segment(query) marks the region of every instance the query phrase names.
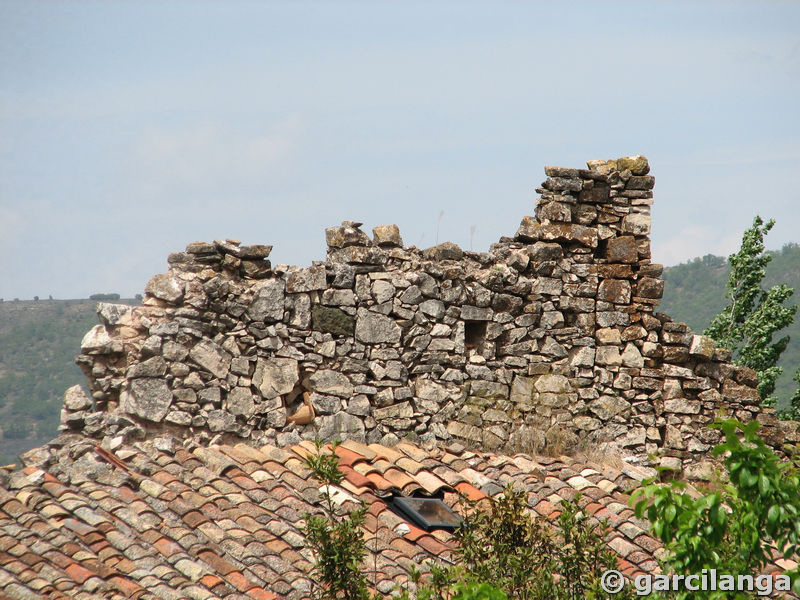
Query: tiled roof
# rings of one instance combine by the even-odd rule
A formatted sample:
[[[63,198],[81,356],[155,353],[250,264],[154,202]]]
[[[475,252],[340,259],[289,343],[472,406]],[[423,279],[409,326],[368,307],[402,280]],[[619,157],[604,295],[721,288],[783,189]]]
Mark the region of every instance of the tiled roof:
[[[320,483],[311,478],[302,458],[315,447],[309,442],[281,449],[270,445],[256,448],[245,445],[184,448],[175,440],[151,441],[122,446],[112,452],[86,442],[73,446],[47,469],[31,466],[11,473],[0,492],[0,592],[14,598],[48,598],[235,599],[306,598],[310,596],[312,559],[303,536],[304,513],[319,511]],[[453,535],[443,531],[424,532],[390,510],[385,500],[390,493],[436,495],[454,507],[458,492],[475,499],[498,493],[510,482],[527,489],[531,509],[545,517],[557,516],[559,501],[581,492],[583,510],[610,522],[609,544],[619,555],[622,572],[654,571],[660,544],[646,532],[648,523],[635,519],[625,492],[642,476],[632,467],[625,472],[564,457],[502,456],[466,451],[458,447],[428,450],[405,442],[392,447],[347,441],[336,450],[345,476],[340,489],[370,506],[366,526],[370,551],[377,548],[376,559],[368,560],[369,580],[384,594],[406,578],[410,566],[435,557],[446,562],[452,558]]]
[[[184,448],[180,445],[143,442],[111,451],[89,444],[73,447],[70,458],[45,469],[30,466],[12,473],[6,487],[0,487],[0,590],[13,598],[271,598],[307,598],[311,589],[311,557],[303,538],[303,515],[319,511],[320,483],[311,478],[302,458],[315,447],[309,442],[282,449],[270,445],[256,449],[245,445]],[[608,542],[619,553],[622,571],[653,571],[659,543],[644,531],[648,525],[635,519],[624,490],[635,482],[630,476],[613,469],[587,466],[572,459],[531,458],[522,454],[511,457],[464,451],[458,448],[426,450],[406,442],[391,447],[347,441],[336,449],[345,478],[340,489],[370,505],[366,526],[369,550],[378,549],[376,562],[367,565],[373,585],[384,594],[403,581],[410,566],[435,557],[446,562],[452,558],[453,535],[443,531],[425,532],[389,510],[385,498],[392,493],[441,496],[450,507],[456,504],[458,491],[474,500],[500,492],[508,482],[526,488],[533,511],[548,518],[557,514],[559,501],[581,491],[584,510],[608,521],[613,529]]]

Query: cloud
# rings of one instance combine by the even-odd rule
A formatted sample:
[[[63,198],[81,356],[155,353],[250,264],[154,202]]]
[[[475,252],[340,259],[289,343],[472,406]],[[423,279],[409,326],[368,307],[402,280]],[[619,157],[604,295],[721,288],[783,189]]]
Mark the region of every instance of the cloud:
[[[119,158],[131,171],[126,179],[138,181],[151,196],[175,187],[178,193],[228,190],[257,185],[283,176],[292,169],[294,159],[301,150],[306,127],[304,119],[295,113],[273,122],[248,130],[232,121],[208,120],[177,125],[162,124],[148,127]]]

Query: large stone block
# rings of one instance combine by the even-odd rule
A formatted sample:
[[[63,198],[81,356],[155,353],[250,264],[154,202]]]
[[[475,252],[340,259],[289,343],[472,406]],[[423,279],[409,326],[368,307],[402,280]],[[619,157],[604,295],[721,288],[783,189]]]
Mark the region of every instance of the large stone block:
[[[625,280],[611,279],[605,279],[599,284],[597,295],[597,299],[618,304],[626,304],[630,303],[631,297],[631,283]]]
[[[310,292],[317,290],[323,290],[327,287],[325,265],[317,265],[311,267],[290,272],[286,275],[286,293],[293,293]]]
[[[638,254],[636,240],[635,236],[621,236],[608,239],[606,251],[606,259],[611,263],[634,263],[638,261]]]
[[[253,383],[264,398],[268,399],[287,394],[291,392],[299,380],[298,362],[290,358],[273,357],[268,359],[258,358],[253,378]]]
[[[123,412],[136,415],[148,420],[156,422],[162,421],[166,415],[172,401],[173,395],[166,382],[160,378],[141,378],[131,381],[129,389],[121,394],[121,408]]]
[[[375,244],[381,246],[386,246],[403,247],[403,241],[398,227],[395,223],[391,225],[387,225],[377,226],[373,228],[373,239]]]
[[[401,335],[401,329],[394,320],[390,318],[363,308],[359,308],[357,314],[355,330],[355,336],[358,341],[369,344],[386,343],[395,344],[399,343]]]
[[[254,287],[255,293],[253,299],[247,309],[247,315],[254,321],[274,322],[282,320],[285,306],[284,284],[283,280],[273,279],[259,281]]]
[[[355,318],[338,308],[319,305],[314,305],[311,310],[311,323],[314,330],[321,331],[343,336],[353,336],[355,331]]]
[[[226,377],[230,369],[231,355],[218,345],[210,340],[202,340],[194,345],[189,352],[189,358],[197,364],[213,374],[216,378],[222,378]]]
[[[330,369],[324,369],[314,373],[308,380],[308,389],[323,394],[328,394],[345,398],[349,398],[353,393],[353,386],[347,376],[343,374]]]
[[[154,275],[147,284],[145,288],[145,293],[153,297],[172,303],[178,302],[184,296],[184,285],[182,281],[170,273]]]

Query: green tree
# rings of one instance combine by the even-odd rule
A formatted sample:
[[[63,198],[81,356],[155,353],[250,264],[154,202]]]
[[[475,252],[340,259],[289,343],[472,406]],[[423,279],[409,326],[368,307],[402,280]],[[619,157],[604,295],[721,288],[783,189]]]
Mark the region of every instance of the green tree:
[[[757,575],[771,561],[773,548],[785,557],[797,560],[800,547],[800,473],[796,465],[781,461],[757,434],[758,421],[745,424],[731,419],[714,425],[723,431],[726,440],[713,449],[713,455],[723,456],[730,483],[699,498],[686,493],[684,482],[659,483],[652,479],[644,481],[642,486],[631,495],[631,502],[639,519],[646,515],[651,524],[651,530],[664,544],[668,554],[664,561],[666,569],[679,574],[699,574],[704,569],[714,569],[723,574]],[[673,592],[677,600],[748,598],[752,596],[729,591],[683,591]],[[800,592],[800,569],[796,567],[787,572],[795,592]]]
[[[784,336],[773,342],[773,336],[793,322],[798,306],[784,306],[785,302],[792,296],[794,290],[784,284],[776,285],[765,291],[761,286],[766,273],[766,267],[772,258],[765,250],[763,240],[774,224],[774,219],[764,223],[760,216],[756,216],[751,227],[744,232],[740,251],[729,256],[728,260],[731,267],[726,295],[729,303],[712,321],[705,333],[720,345],[732,351],[734,363],[754,369],[758,376],[758,390],[766,406],[773,406],[776,399],[771,396],[775,388],[775,382],[783,370],[776,364],[789,342],[789,336]]]
[[[305,532],[308,543],[316,557],[314,572],[323,586],[318,596],[322,600],[369,600],[373,597],[369,590],[366,576],[362,564],[368,552],[362,530],[368,507],[363,503],[356,509],[344,512],[334,500],[334,489],[344,478],[338,466],[338,458],[334,452],[337,442],[332,443],[330,453],[322,453],[323,442],[315,440],[317,452],[306,457],[306,464],[318,480],[325,484],[322,493],[324,514],[305,515],[306,523]]]

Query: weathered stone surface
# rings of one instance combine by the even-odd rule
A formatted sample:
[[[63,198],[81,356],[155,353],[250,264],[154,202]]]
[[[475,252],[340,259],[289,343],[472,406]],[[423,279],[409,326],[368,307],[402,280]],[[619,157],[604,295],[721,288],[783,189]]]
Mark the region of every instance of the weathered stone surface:
[[[165,359],[160,356],[156,356],[139,363],[135,363],[128,369],[126,374],[129,379],[140,377],[162,377],[166,372],[167,367]]]
[[[64,405],[67,410],[72,411],[80,411],[90,409],[94,402],[86,395],[80,385],[74,385],[66,390],[64,397]]]
[[[169,409],[173,396],[171,391],[164,380],[159,378],[141,378],[130,381],[130,389],[121,395],[121,408],[123,412],[136,415],[148,420],[157,422],[163,420]]]
[[[213,410],[208,413],[207,424],[210,431],[215,432],[222,432],[233,431],[236,425],[235,416],[229,412],[221,410]]]
[[[230,391],[227,396],[226,407],[229,412],[236,416],[241,416],[248,418],[254,414],[255,410],[255,399],[249,387],[245,387],[237,386]]]
[[[445,305],[439,300],[430,299],[422,302],[419,306],[420,311],[425,314],[436,319],[441,318],[445,312]]]
[[[123,349],[122,341],[111,337],[105,326],[101,325],[95,325],[83,338],[81,342],[81,351],[85,354],[103,354],[120,353]]]
[[[530,247],[530,252],[531,260],[538,262],[551,261],[555,261],[562,258],[564,251],[561,245],[559,244],[543,242],[537,242]]]
[[[597,293],[597,299],[620,304],[626,304],[630,303],[631,297],[631,283],[625,280],[611,279],[605,279],[599,285]]]
[[[534,384],[534,389],[540,393],[566,393],[572,391],[572,388],[567,378],[562,375],[552,374],[546,374],[538,378]]]
[[[694,356],[701,357],[707,360],[712,359],[716,350],[716,343],[710,338],[703,335],[693,335],[689,351],[689,355]]]
[[[645,298],[658,299],[663,296],[664,286],[664,281],[660,279],[656,279],[647,277],[642,277],[637,284],[637,288],[636,295]]]
[[[197,364],[213,374],[215,377],[222,378],[226,377],[229,371],[231,359],[230,354],[211,340],[202,340],[194,345],[189,352],[189,358]]]
[[[128,305],[99,302],[97,306],[97,313],[103,324],[109,326],[129,323],[133,307]]]
[[[373,417],[378,421],[389,418],[409,418],[413,416],[413,408],[410,402],[403,402],[382,408],[377,408],[373,409]]]
[[[427,258],[434,260],[450,260],[457,261],[462,259],[463,255],[463,250],[455,244],[451,242],[444,242],[436,246],[426,249],[423,254]]]
[[[651,221],[649,214],[639,213],[632,213],[623,218],[622,224],[622,228],[624,232],[639,236],[649,235],[650,231]]]
[[[621,236],[608,239],[606,251],[606,259],[612,263],[634,263],[638,261],[638,254],[635,236]]]
[[[572,220],[572,214],[570,205],[558,202],[550,202],[546,204],[540,205],[537,215],[540,220],[544,220],[570,223]]]
[[[393,344],[400,342],[401,329],[394,320],[390,318],[363,308],[359,308],[357,314],[355,333],[356,339],[366,344],[388,343]]]
[[[317,290],[324,290],[327,286],[325,269],[324,265],[319,265],[310,267],[305,269],[301,269],[288,273],[286,277],[286,293],[292,293],[309,292]]]
[[[525,241],[557,241],[578,242],[588,247],[593,248],[597,247],[598,239],[597,229],[583,226],[578,224],[552,223],[541,224],[532,217],[524,217],[516,235],[517,239]]]
[[[630,409],[631,407],[630,403],[619,397],[615,396],[604,395],[590,404],[588,409],[603,421],[606,421]]]
[[[461,318],[466,321],[488,321],[492,319],[493,315],[493,311],[489,308],[481,308],[469,305],[461,306]]]
[[[618,366],[622,364],[622,360],[618,346],[601,346],[596,349],[596,362],[601,365],[614,366]]]
[[[253,383],[265,399],[275,398],[290,393],[299,380],[298,360],[274,357],[269,359],[258,358],[253,378]]]
[[[329,228],[325,230],[327,246],[334,248],[342,248],[352,246],[365,246],[371,243],[368,235],[358,228],[363,224],[350,221],[343,221],[341,226]]]
[[[254,287],[255,294],[252,301],[247,309],[247,314],[252,320],[258,321],[272,322],[282,320],[284,313],[285,298],[284,293],[285,285],[282,280],[272,279],[259,281]]]
[[[154,275],[147,284],[145,288],[145,293],[153,297],[172,303],[176,303],[183,298],[184,292],[184,283],[170,273]]]
[[[345,336],[353,336],[355,332],[355,318],[338,308],[319,305],[314,305],[311,310],[311,322],[313,330],[328,332],[336,335]]]
[[[633,175],[642,176],[648,174],[650,170],[649,161],[643,156],[637,155],[616,159],[616,168],[621,171],[630,170]]]
[[[382,246],[401,247],[403,246],[403,241],[398,226],[394,224],[388,225],[377,226],[373,228],[373,240],[376,245]]]
[[[326,369],[315,372],[308,380],[308,389],[312,390],[321,394],[326,394],[333,395],[345,398],[349,398],[353,393],[353,386],[347,376],[341,373],[329,369]]]
[[[637,347],[632,343],[629,342],[626,346],[621,356],[622,362],[625,366],[640,368],[644,366],[644,359]]]

